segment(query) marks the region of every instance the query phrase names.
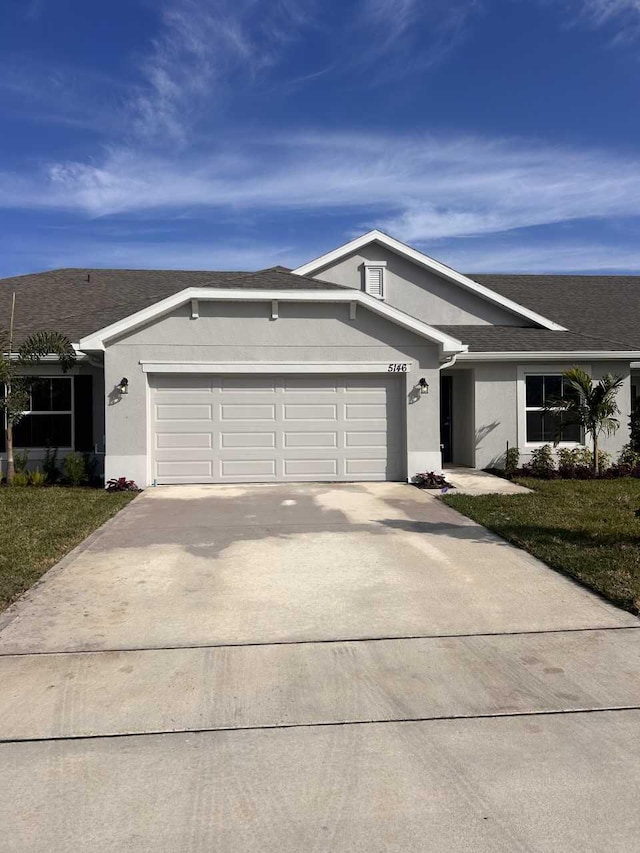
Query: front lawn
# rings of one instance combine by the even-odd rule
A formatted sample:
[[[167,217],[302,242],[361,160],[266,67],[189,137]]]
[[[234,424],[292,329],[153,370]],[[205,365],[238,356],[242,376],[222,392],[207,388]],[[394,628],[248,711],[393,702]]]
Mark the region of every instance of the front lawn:
[[[100,489],[57,487],[46,488],[26,487],[1,487],[0,492],[0,609],[5,608],[63,556],[129,502],[136,495],[129,493],[108,493]]]
[[[550,566],[571,576],[597,591],[616,604],[635,613],[640,613],[640,519],[635,516],[636,509],[640,508],[640,480],[634,479],[591,481],[518,479],[520,483],[534,490],[531,495],[492,495],[474,496],[450,494],[443,498],[447,504],[539,558]]]

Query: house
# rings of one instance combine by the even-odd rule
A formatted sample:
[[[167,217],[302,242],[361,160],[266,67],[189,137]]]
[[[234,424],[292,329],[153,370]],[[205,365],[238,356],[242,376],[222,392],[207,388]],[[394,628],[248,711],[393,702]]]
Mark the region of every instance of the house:
[[[583,365],[595,379],[610,371],[625,379],[618,398],[622,428],[602,444],[614,456],[627,440],[632,392],[640,381],[640,276],[464,275],[379,231],[373,231],[293,270],[278,267],[252,272],[63,269],[0,280],[0,326],[8,323],[11,293],[17,293],[16,339],[40,329],[52,329],[70,336],[80,354],[76,367],[65,376],[53,361],[40,363],[36,373],[48,379],[34,391],[31,409],[16,429],[16,446],[30,449],[31,462],[38,462],[46,444],[104,455],[105,477],[127,476],[142,486],[165,483],[401,480],[448,463],[483,468],[502,464],[507,445],[519,447],[524,461],[535,447],[554,439],[553,417],[543,411],[545,400],[562,391],[561,371],[574,364]],[[564,433],[563,445],[578,445],[584,437],[575,428]]]

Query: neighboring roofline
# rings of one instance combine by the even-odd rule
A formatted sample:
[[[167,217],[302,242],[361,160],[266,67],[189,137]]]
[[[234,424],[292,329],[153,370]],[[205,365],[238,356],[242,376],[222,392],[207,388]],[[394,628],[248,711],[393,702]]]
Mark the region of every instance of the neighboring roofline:
[[[193,287],[182,290],[139,311],[82,338],[77,346],[83,351],[100,351],[105,349],[105,343],[112,339],[171,312],[191,300],[204,301],[263,302],[316,302],[355,303],[439,345],[443,354],[467,352],[468,347],[457,339],[425,323],[362,292],[351,289],[337,290],[296,290],[260,289],[252,290],[200,288]]]
[[[523,317],[549,330],[566,332],[566,328],[543,316],[507,298],[436,260],[379,230],[375,229],[293,270],[293,274],[307,276],[373,242],[377,242],[398,254],[464,288],[518,316]]]
[[[527,351],[507,351],[497,352],[467,351],[458,355],[457,361],[536,361],[567,360],[572,361],[589,359],[590,360],[611,360],[630,361],[640,358],[640,351],[583,350],[567,351]]]

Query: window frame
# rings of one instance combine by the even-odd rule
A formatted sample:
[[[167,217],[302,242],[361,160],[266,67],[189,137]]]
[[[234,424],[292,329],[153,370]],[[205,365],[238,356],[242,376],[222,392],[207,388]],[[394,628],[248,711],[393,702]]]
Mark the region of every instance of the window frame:
[[[26,377],[33,380],[61,380],[70,382],[70,409],[59,409],[46,411],[30,409],[22,412],[22,417],[30,416],[67,415],[70,417],[70,426],[71,444],[58,446],[59,450],[74,452],[75,444],[75,384],[73,375],[55,375],[47,374],[45,375],[27,374]],[[22,451],[39,451],[44,452],[46,447],[37,445],[29,446],[23,446],[14,443],[14,449]],[[4,415],[4,426],[6,430],[6,412]],[[30,390],[30,402],[33,402],[32,392]]]
[[[561,377],[567,368],[563,365],[542,365],[520,366],[518,370],[518,426],[519,446],[524,449],[533,449],[554,443],[553,440],[541,441],[529,441],[527,430],[527,413],[535,411],[544,411],[544,406],[527,407],[526,396],[526,381],[528,376]],[[571,449],[585,446],[584,430],[580,441],[561,441],[554,447]],[[591,375],[591,367],[586,365],[581,366]]]
[[[387,262],[383,261],[365,261],[363,265],[364,277],[364,292],[369,295],[381,301],[384,301],[386,297],[386,274]],[[381,294],[372,293],[369,288],[369,271],[373,269],[379,269],[381,272]]]

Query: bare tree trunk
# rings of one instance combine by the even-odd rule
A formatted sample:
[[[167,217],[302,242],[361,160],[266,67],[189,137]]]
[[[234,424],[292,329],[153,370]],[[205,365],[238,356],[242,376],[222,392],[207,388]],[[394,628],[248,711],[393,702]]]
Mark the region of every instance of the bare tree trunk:
[[[8,419],[6,429],[6,443],[7,465],[7,483],[9,484],[12,480],[15,474],[14,452],[13,435],[13,424]]]
[[[598,438],[597,433],[594,433],[593,440],[593,467],[594,475],[597,476],[599,472],[598,447]]]

